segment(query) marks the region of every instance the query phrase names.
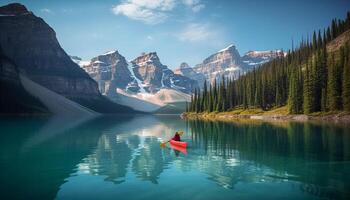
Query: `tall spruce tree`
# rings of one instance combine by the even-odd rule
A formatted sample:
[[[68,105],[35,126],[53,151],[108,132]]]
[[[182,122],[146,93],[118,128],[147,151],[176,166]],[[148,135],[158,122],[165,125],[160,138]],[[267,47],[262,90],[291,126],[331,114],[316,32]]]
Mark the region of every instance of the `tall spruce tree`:
[[[305,114],[308,114],[312,112],[312,93],[311,88],[312,82],[310,78],[310,74],[309,65],[307,62],[305,69],[304,79],[303,86],[303,110]]]
[[[292,69],[289,82],[289,92],[288,103],[288,107],[289,113],[293,114],[297,114],[301,112],[300,104],[299,91],[299,82],[298,78],[297,69],[295,68],[296,69]]]
[[[343,89],[342,97],[343,103],[343,109],[346,111],[350,112],[350,61],[349,57],[350,57],[349,43],[348,42],[345,48],[346,49],[344,55],[344,61],[343,78],[342,76],[343,85],[342,83]]]

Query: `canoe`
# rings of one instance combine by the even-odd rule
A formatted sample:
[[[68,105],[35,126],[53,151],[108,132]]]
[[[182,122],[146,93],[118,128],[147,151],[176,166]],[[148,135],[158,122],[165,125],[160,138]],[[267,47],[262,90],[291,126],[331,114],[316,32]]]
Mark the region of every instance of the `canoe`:
[[[181,147],[186,148],[187,146],[187,142],[178,141],[172,140],[170,140],[170,144],[172,145]]]
[[[170,148],[171,148],[180,152],[186,155],[187,153],[187,148],[185,147],[183,147],[175,145],[170,144]]]

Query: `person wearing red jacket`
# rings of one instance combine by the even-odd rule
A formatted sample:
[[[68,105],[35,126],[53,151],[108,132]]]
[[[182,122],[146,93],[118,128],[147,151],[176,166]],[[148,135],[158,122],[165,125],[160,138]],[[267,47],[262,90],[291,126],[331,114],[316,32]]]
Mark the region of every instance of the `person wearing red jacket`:
[[[177,141],[181,141],[180,134],[177,132],[176,132],[173,138],[172,139],[172,140]]]

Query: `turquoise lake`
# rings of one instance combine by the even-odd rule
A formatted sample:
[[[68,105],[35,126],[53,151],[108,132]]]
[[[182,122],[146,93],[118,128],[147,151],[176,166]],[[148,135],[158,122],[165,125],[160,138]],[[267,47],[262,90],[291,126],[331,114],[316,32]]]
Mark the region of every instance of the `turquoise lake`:
[[[0,117],[0,199],[177,199],[320,199],[350,199],[350,124],[315,123],[243,121],[231,123],[218,122],[186,121],[177,116],[110,116],[91,119],[74,119],[54,117]],[[188,142],[187,152],[180,152],[170,147],[160,148],[160,143],[170,138],[178,129],[185,132],[182,139]]]

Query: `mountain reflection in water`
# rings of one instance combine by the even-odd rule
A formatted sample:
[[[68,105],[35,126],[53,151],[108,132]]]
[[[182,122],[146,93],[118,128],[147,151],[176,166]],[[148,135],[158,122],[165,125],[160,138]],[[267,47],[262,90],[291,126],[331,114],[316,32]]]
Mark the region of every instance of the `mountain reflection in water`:
[[[347,190],[350,186],[350,129],[349,125],[281,122],[277,123],[246,121],[233,123],[194,121],[184,121],[175,116],[112,116],[80,121],[44,118],[0,118],[1,132],[0,139],[1,185],[1,196],[9,198],[44,198],[111,199],[118,196],[126,199],[155,198],[178,190],[178,195],[165,196],[170,199],[195,197],[201,199],[225,199],[234,197],[248,199],[263,195],[267,198],[277,198],[346,199],[350,196]],[[182,139],[190,143],[186,155],[169,148],[160,148],[160,142],[169,139],[177,130],[183,130],[185,133]]]

